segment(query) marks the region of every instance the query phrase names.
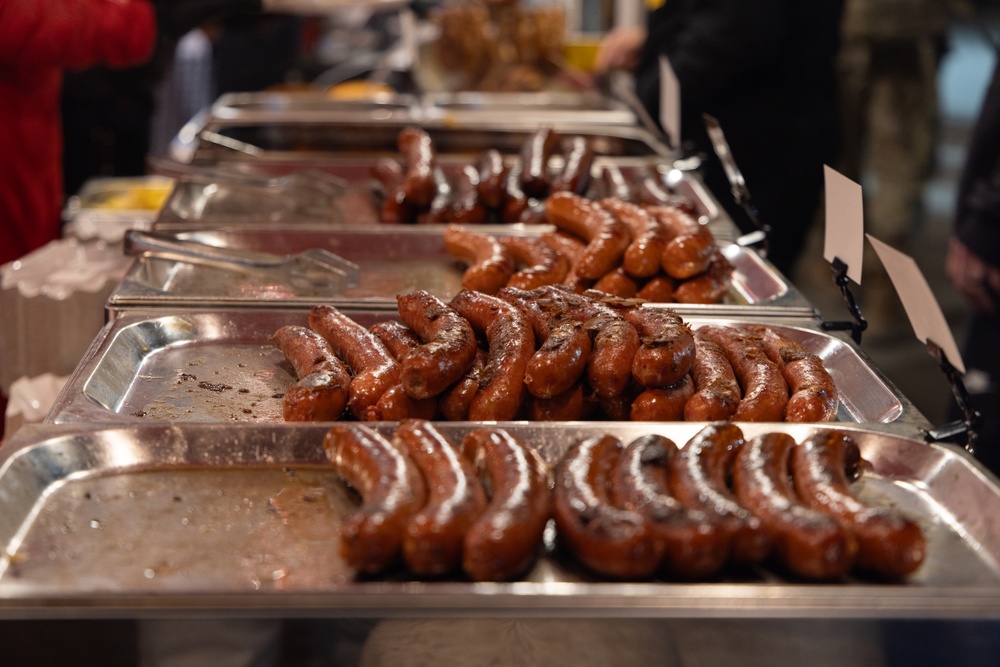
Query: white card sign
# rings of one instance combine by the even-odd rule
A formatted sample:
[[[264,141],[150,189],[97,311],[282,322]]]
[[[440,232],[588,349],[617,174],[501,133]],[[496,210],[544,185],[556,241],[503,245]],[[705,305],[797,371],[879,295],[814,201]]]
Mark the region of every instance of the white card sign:
[[[950,328],[937,300],[916,263],[912,258],[868,234],[868,238],[885,268],[900,299],[916,336],[923,344],[930,340],[940,348],[949,362],[961,373],[965,372],[964,364]]]
[[[829,166],[824,165],[825,189],[825,215],[824,258],[832,264],[837,257],[848,266],[847,276],[857,284],[861,284],[864,241],[863,198],[861,185],[844,176]]]
[[[660,56],[659,60],[660,80],[660,111],[659,118],[662,127],[672,148],[679,149],[681,136],[681,113],[680,86],[674,70],[665,56]]]

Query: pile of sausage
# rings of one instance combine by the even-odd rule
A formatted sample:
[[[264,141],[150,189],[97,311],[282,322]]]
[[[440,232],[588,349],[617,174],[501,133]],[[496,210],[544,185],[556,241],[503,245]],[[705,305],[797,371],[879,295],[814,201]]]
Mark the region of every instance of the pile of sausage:
[[[708,304],[721,302],[730,292],[734,267],[720,250],[711,231],[682,209],[671,205],[643,207],[612,196],[594,201],[569,192],[558,192],[548,197],[545,203],[545,219],[558,229],[536,237],[514,236],[497,237],[453,225],[444,230],[445,251],[467,264],[462,283],[465,288],[493,294],[505,286],[527,289],[543,285],[564,284],[579,292],[589,289],[624,298],[638,297],[647,301]]]
[[[332,426],[323,445],[337,473],[358,492],[362,502],[341,524],[341,554],[361,575],[379,575],[402,563],[410,573],[424,578],[463,575],[478,581],[510,580],[525,574],[544,550],[543,533],[550,518],[554,520],[558,550],[597,575],[626,580],[660,577],[700,581],[717,575],[728,566],[773,565],[793,577],[814,580],[836,579],[854,570],[885,578],[902,578],[914,572],[924,560],[926,547],[921,527],[896,511],[865,505],[852,494],[851,482],[860,469],[860,451],[849,435],[836,431],[817,432],[799,444],[785,433],[772,432],[746,439],[735,424],[709,424],[680,450],[669,438],[650,433],[626,445],[611,435],[594,436],[572,444],[550,469],[532,447],[500,427],[473,430],[459,443],[451,443],[430,421],[408,420],[400,423],[389,440],[361,423]]]
[[[671,309],[643,306],[643,301],[612,298],[596,292],[578,294],[558,285],[527,290],[505,287],[495,295],[464,289],[447,303],[423,290],[396,296],[400,321],[388,320],[366,328],[333,306],[315,306],[308,315],[308,327],[287,324],[271,337],[295,371],[298,380],[283,396],[283,417],[289,421],[336,421],[347,408],[355,419],[365,421],[397,421],[409,418],[482,421],[568,421],[592,418],[643,421],[714,421],[718,420],[819,422],[835,420],[839,402],[839,389],[820,358],[771,327],[705,325],[693,330]]]

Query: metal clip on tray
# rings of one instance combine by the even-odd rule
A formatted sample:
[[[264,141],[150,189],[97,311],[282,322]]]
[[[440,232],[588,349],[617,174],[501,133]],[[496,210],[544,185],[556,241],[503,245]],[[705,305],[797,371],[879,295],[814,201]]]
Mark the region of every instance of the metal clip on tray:
[[[941,347],[929,339],[925,342],[927,349],[934,358],[949,381],[954,396],[963,414],[963,418],[944,425],[935,429],[923,430],[926,442],[939,442],[953,438],[964,432],[966,436],[964,448],[971,454],[975,454],[975,450],[978,439],[978,433],[981,423],[981,415],[971,404],[971,399],[958,371],[948,360]]]
[[[823,321],[821,325],[824,331],[832,331],[851,330],[851,336],[855,343],[861,344],[862,332],[867,328],[868,323],[863,316],[855,298],[849,287],[849,280],[847,276],[848,265],[835,256],[831,265],[835,275],[835,281],[847,305],[853,321]]]

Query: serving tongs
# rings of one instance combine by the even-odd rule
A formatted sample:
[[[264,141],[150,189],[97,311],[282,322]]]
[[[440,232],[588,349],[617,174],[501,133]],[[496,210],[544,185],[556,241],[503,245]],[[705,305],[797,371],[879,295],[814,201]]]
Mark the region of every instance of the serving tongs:
[[[147,161],[152,172],[180,180],[223,187],[230,191],[235,190],[259,195],[279,204],[279,211],[273,214],[280,218],[285,214],[292,214],[339,223],[343,221],[343,213],[337,204],[347,188],[347,181],[322,171],[305,169],[274,177],[260,176],[217,167],[187,164],[167,158],[152,157]]]
[[[328,290],[333,294],[358,285],[359,266],[325,249],[312,249],[291,255],[283,255],[219,247],[191,240],[179,239],[175,236],[137,230],[127,230],[124,239],[124,253],[130,256],[141,256],[188,263],[237,272],[245,272],[266,274],[270,279],[301,289]]]
[[[704,112],[702,118],[714,150],[722,165],[731,189],[731,193],[735,202],[742,210],[753,226],[754,230],[738,238],[735,243],[743,247],[756,247],[758,253],[766,259],[771,230],[770,226],[760,220],[759,213],[751,198],[743,175],[736,163],[729,145],[717,119]]]

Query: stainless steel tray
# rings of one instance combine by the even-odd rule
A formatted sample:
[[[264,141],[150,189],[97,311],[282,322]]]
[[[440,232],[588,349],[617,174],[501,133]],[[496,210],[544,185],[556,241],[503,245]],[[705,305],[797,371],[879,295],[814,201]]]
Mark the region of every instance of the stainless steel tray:
[[[905,583],[887,584],[851,577],[837,583],[812,585],[787,581],[765,569],[702,583],[662,581],[623,583],[597,580],[554,555],[545,555],[521,582],[477,585],[460,580],[420,582],[401,574],[376,581],[356,581],[334,548],[340,521],[351,504],[347,490],[327,466],[321,449],[324,425],[158,425],[136,426],[39,426],[23,429],[4,450],[0,471],[0,615],[72,609],[75,615],[122,613],[143,616],[176,609],[246,614],[305,613],[341,617],[426,617],[457,616],[526,617],[777,618],[994,617],[1000,614],[1000,493],[995,480],[962,451],[849,425],[872,469],[855,487],[863,499],[897,507],[919,522],[928,540],[927,559]],[[683,445],[703,424],[664,425],[605,423],[601,424],[499,424],[535,446],[550,462],[578,438],[606,432],[627,440],[655,430]],[[817,429],[811,425],[744,424],[746,435],[777,428],[800,440]],[[445,436],[455,440],[476,424],[441,424]],[[377,425],[388,433],[393,424]]]
[[[60,394],[46,418],[46,422],[137,423],[154,420],[175,422],[261,423],[282,421],[280,396],[295,380],[280,351],[267,341],[282,324],[306,324],[308,311],[247,309],[224,311],[206,309],[186,312],[127,311],[103,329]],[[930,426],[906,398],[871,366],[861,350],[844,338],[820,331],[814,319],[792,318],[765,320],[822,358],[841,390],[840,421],[873,424],[891,424],[911,434]],[[345,311],[363,326],[399,317],[391,311]],[[687,317],[693,328],[708,323],[730,323],[734,319]]]
[[[258,307],[264,300],[272,308],[310,306],[318,300],[344,307],[396,309],[396,295],[421,288],[447,300],[461,289],[463,266],[445,251],[441,225],[383,225],[353,227],[300,227],[172,228],[170,233],[178,238],[220,247],[290,255],[316,248],[328,250],[360,266],[360,284],[338,292],[275,281],[265,274],[220,269],[152,256],[139,256],[109,299],[108,307],[115,311],[144,306],[185,307]],[[752,251],[731,244],[723,246],[723,252],[736,268],[732,293],[723,303],[707,305],[670,304],[681,313],[749,312],[770,314],[810,316],[814,311],[806,298],[779,273]],[[548,226],[475,226],[478,231],[506,235],[535,235]]]

